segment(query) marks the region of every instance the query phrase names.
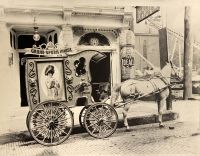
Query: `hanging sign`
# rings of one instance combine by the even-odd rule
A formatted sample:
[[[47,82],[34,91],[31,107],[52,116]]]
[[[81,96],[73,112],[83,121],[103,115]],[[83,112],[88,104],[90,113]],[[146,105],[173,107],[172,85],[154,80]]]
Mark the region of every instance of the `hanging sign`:
[[[32,48],[31,51],[32,54],[39,55],[58,55],[72,51],[71,48],[61,49],[54,49],[50,50],[46,49],[40,49]]]
[[[36,45],[32,45],[34,46],[30,49],[32,50],[27,53],[27,54],[31,54],[29,53],[36,55],[58,55],[66,53],[72,51],[72,49],[70,48],[58,48],[58,44],[55,44],[55,45],[51,42],[50,42],[46,44],[44,43],[42,44],[37,47]]]
[[[144,20],[146,19],[160,10],[160,7],[156,6],[136,6],[136,22],[139,23]]]

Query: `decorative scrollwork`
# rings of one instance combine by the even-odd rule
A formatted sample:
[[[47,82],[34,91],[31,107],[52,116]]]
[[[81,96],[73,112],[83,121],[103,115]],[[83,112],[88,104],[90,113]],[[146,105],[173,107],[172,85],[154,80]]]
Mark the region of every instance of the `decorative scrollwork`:
[[[71,75],[72,74],[72,70],[70,69],[68,65],[69,65],[70,61],[69,63],[69,60],[66,59],[64,62],[65,67],[65,71],[66,75]]]
[[[30,78],[34,78],[36,75],[34,64],[35,63],[31,62],[29,64],[29,68],[30,70],[28,74],[28,75]]]
[[[24,58],[21,58],[21,65],[24,65],[26,62],[27,58],[26,57],[22,57]]]
[[[68,99],[69,100],[71,100],[69,101],[73,100],[73,94],[72,94],[74,90],[74,87],[72,85],[68,85],[67,88],[68,94],[69,92]]]
[[[37,104],[38,103],[36,98],[37,90],[36,88],[31,88],[30,91],[31,99],[33,104]]]

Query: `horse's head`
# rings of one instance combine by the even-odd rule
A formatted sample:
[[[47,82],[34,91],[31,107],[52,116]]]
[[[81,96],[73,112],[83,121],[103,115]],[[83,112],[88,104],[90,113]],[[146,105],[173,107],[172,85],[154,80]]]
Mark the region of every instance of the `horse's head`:
[[[176,66],[170,61],[171,62],[166,62],[166,65],[162,68],[161,73],[164,78],[170,83],[171,82],[171,78],[172,79],[176,81],[182,81],[182,79],[180,73],[180,72]]]
[[[175,79],[180,82],[183,80],[183,77],[181,73],[181,69],[175,66],[172,62],[171,60],[170,62],[171,67],[172,71],[171,74],[173,79]]]
[[[165,78],[165,81],[166,79],[169,84],[170,82],[171,74],[172,70],[171,66],[169,62],[166,62],[166,65],[162,68],[160,72],[162,77]]]

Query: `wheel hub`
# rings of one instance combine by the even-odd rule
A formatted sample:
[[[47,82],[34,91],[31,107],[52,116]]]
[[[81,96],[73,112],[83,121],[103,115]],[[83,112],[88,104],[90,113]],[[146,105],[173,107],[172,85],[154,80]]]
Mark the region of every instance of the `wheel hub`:
[[[57,125],[56,125],[55,121],[51,120],[49,123],[48,128],[51,129],[55,129]]]
[[[104,121],[104,119],[102,117],[101,119],[99,119],[98,123],[100,124],[98,125],[103,125]]]

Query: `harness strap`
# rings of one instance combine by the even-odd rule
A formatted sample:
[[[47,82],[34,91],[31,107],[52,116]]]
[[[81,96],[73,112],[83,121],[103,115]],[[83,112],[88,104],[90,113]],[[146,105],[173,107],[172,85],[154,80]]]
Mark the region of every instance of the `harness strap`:
[[[148,80],[152,85],[154,89],[155,92],[159,91],[159,89],[153,81],[150,81],[153,79],[149,79],[151,80]]]
[[[170,85],[169,84],[167,81],[165,77],[160,77],[160,78],[166,85]]]

